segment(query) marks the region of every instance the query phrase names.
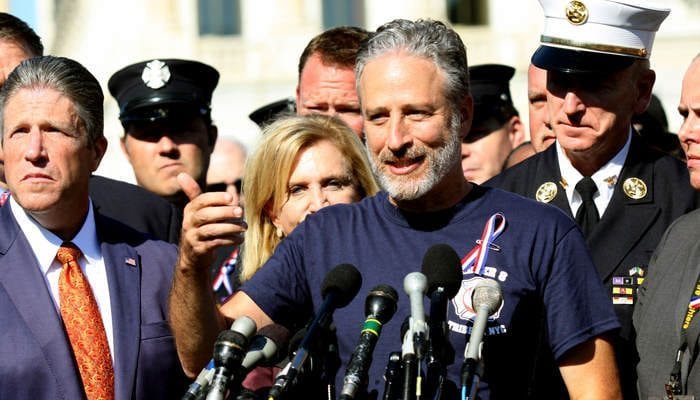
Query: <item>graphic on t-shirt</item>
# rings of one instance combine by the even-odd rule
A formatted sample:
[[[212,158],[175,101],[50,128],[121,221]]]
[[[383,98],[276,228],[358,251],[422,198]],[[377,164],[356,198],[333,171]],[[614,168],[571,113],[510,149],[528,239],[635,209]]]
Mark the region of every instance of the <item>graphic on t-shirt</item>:
[[[488,279],[480,276],[475,276],[469,279],[463,280],[460,289],[457,294],[452,300],[457,316],[464,320],[473,321],[476,315],[476,311],[473,307],[472,302],[472,296],[474,289]],[[493,321],[499,318],[503,306],[503,302],[498,310],[489,317],[489,321]]]

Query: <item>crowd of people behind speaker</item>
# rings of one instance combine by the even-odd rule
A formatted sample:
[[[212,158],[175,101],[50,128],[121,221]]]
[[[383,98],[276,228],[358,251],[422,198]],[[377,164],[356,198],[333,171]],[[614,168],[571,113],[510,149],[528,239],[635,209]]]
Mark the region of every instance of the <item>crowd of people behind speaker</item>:
[[[478,185],[504,170],[483,186],[457,183],[450,157],[424,168],[437,174],[430,184],[419,184],[414,171],[430,160],[433,138],[417,128],[392,125],[407,107],[422,108],[410,100],[385,99],[374,86],[361,97],[362,75],[376,84],[375,68],[411,72],[412,93],[404,83],[386,78],[384,90],[398,96],[405,92],[420,99],[420,83],[434,68],[449,76],[453,71],[438,58],[427,57],[414,47],[426,31],[438,31],[447,42],[454,32],[433,21],[394,21],[371,33],[355,27],[332,28],[313,38],[301,55],[294,108],[287,101],[274,104],[285,114],[327,114],[339,117],[293,117],[266,110],[260,147],[250,158],[242,179],[218,179],[239,191],[225,195],[205,180],[217,133],[209,108],[219,73],[212,67],[192,60],[154,59],[126,66],[111,77],[108,88],[119,104],[124,134],[120,144],[134,170],[139,187],[98,176],[90,176],[88,221],[97,220],[96,242],[86,241],[88,250],[103,242],[103,215],[163,241],[181,242],[171,303],[180,360],[190,376],[200,369],[226,319],[247,314],[261,325],[274,321],[300,328],[319,305],[318,280],[338,262],[356,261],[368,281],[395,285],[430,241],[440,238],[465,255],[464,232],[481,231],[477,216],[499,204],[508,218],[508,229],[520,231],[521,220],[508,212],[527,210],[547,220],[540,228],[554,243],[550,223],[562,230],[567,224],[545,210],[486,188],[493,185],[559,207],[582,228],[594,264],[576,238],[565,239],[578,259],[565,268],[570,276],[553,283],[531,282],[540,289],[562,290],[575,277],[587,283],[591,293],[569,294],[573,303],[594,305],[599,316],[560,317],[547,296],[538,299],[551,314],[532,336],[487,338],[486,357],[491,358],[482,392],[496,398],[529,392],[533,396],[561,396],[565,388],[574,399],[585,381],[608,398],[617,398],[616,369],[624,399],[698,393],[695,368],[697,324],[678,322],[694,316],[693,290],[697,275],[692,235],[696,212],[671,222],[698,207],[694,171],[696,133],[695,76],[699,76],[697,56],[685,76],[680,110],[685,120],[678,137],[667,132],[662,107],[651,93],[656,78],[648,62],[654,36],[639,39],[646,53],[627,54],[624,20],[613,21],[612,32],[595,38],[613,48],[589,50],[579,38],[599,23],[595,13],[569,30],[558,31],[557,24],[573,17],[563,13],[556,1],[542,0],[546,31],[558,44],[543,39],[528,70],[529,142],[524,142],[524,129],[510,97],[511,67],[487,65],[469,67],[474,112],[451,92],[443,93],[450,121],[443,128],[448,138],[437,147],[445,158],[455,150],[448,146],[452,136],[462,138],[462,176]],[[6,75],[24,59],[40,56],[27,69],[53,64],[81,71],[68,60],[44,57],[40,38],[21,21],[8,14],[0,14],[0,52],[9,55],[2,67]],[[13,235],[28,237],[30,250],[39,255],[30,206],[15,197],[23,192],[16,181],[0,199],[13,205],[0,208]],[[508,368],[514,374],[533,357],[531,381],[513,381],[508,388],[495,364],[504,356],[495,343],[506,347],[521,343],[545,343]],[[355,202],[378,191],[369,164],[384,191],[355,207],[322,213],[286,243],[261,274],[231,300],[225,301],[271,257],[276,247],[310,214],[327,205]],[[150,375],[139,364],[136,385],[121,380],[129,370],[118,364],[123,343],[106,323],[116,394],[145,393],[140,380]],[[357,298],[350,306],[353,316],[337,323],[342,361],[346,362],[361,314]],[[561,333],[550,331],[597,320],[605,324],[556,352],[552,346]],[[622,326],[617,332],[591,278],[589,265],[595,265]],[[154,298],[140,298],[141,306],[166,310],[160,279],[170,279],[168,274],[142,277],[141,285],[157,285]],[[540,310],[529,309],[528,313],[507,311],[488,322],[515,332],[522,318],[536,318]],[[371,216],[386,223],[387,236],[398,233],[399,240],[380,241],[373,227],[339,226]],[[492,255],[502,274],[518,276],[519,255]],[[39,228],[53,250],[72,236],[39,221]],[[669,10],[642,8],[637,16],[654,32]],[[476,167],[494,164],[483,176],[468,171],[469,152],[480,142],[484,155]],[[401,263],[394,257],[381,264],[404,265],[388,274],[372,268],[388,249],[402,249]],[[116,225],[111,241],[125,241],[139,253],[152,244],[145,239],[125,239],[123,227]],[[451,336],[461,335],[460,326],[469,326],[456,301],[450,311]],[[85,377],[79,360],[65,394],[72,393]],[[176,263],[169,249],[162,263],[140,255],[135,265]],[[113,252],[103,246],[96,265],[111,268]],[[121,281],[108,274],[109,302],[121,301],[121,294],[111,289]],[[227,285],[216,297],[223,305],[220,315],[207,293],[222,287],[225,274]],[[383,203],[402,215],[395,221],[384,221]],[[472,226],[454,234],[456,216],[468,218]],[[510,283],[503,279],[508,301],[522,304]],[[594,182],[592,197],[586,200],[579,178]],[[662,328],[657,313],[678,307],[664,322],[675,329]],[[16,391],[18,374],[4,375],[7,390]],[[50,383],[43,388],[17,392],[41,398],[41,390],[58,390]],[[22,259],[10,246],[0,265]],[[271,383],[269,374],[249,383],[254,390]],[[426,218],[439,218],[450,209],[446,222],[423,227]],[[3,123],[7,121],[5,107],[22,88],[3,97]],[[188,282],[209,264],[209,278]],[[248,188],[245,216],[240,203],[241,187]],[[583,364],[575,356],[589,350],[595,357]],[[316,240],[324,241],[336,255],[317,250]],[[609,343],[614,347],[618,367],[608,362]],[[94,254],[85,253],[79,264],[91,267]],[[611,375],[604,377],[590,369],[593,361]],[[22,318],[10,313],[3,319],[12,327]],[[465,270],[465,281],[489,276]],[[389,350],[384,340],[377,359],[384,362]],[[365,64],[355,69],[355,56],[361,48]],[[10,147],[8,166],[21,165]],[[415,183],[427,192],[404,194]],[[688,167],[657,150],[688,160]],[[509,170],[510,157],[526,160]],[[472,129],[456,127],[457,114]],[[555,257],[548,261],[563,269],[564,260]],[[435,118],[436,103],[432,107],[422,118]],[[21,301],[12,290],[7,291],[11,303]],[[79,106],[80,100],[64,94],[67,101]],[[60,300],[52,293],[60,321]],[[294,284],[306,286],[310,292],[300,293]],[[378,379],[381,371],[374,365],[372,379]],[[551,374],[558,366],[564,381]],[[447,194],[436,192],[451,181]],[[16,213],[26,208],[29,221]],[[513,244],[502,236],[499,246]],[[379,44],[377,37],[397,42]],[[184,309],[185,299],[197,308]],[[286,281],[268,284],[282,275]],[[547,243],[535,247],[549,252]],[[85,228],[71,225],[71,233]],[[172,391],[183,388],[181,379]],[[388,68],[382,60],[396,62]],[[370,164],[361,148],[365,144]],[[195,93],[185,100],[181,93]],[[77,206],[75,216],[86,210]],[[673,363],[677,353],[685,357]],[[424,229],[441,233],[426,235]],[[378,391],[378,381],[369,384]]]

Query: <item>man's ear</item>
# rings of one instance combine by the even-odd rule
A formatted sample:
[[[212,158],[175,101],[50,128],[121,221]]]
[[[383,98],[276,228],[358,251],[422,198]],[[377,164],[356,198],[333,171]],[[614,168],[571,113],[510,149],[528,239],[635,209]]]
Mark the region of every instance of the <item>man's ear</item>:
[[[469,94],[461,98],[458,110],[461,114],[462,124],[460,128],[460,139],[463,140],[467,135],[470,131],[473,119],[473,97]]]
[[[635,115],[642,114],[648,107],[651,101],[653,88],[656,78],[655,71],[648,69],[642,69],[637,80],[637,98],[634,107],[634,111]]]
[[[92,172],[96,171],[106,151],[108,144],[108,140],[103,136],[98,137],[93,144],[93,149],[95,153],[93,160],[93,165],[91,165]]]
[[[513,115],[507,123],[508,125],[509,137],[513,148],[516,148],[526,140],[526,134],[524,125],[522,121],[518,115]]]

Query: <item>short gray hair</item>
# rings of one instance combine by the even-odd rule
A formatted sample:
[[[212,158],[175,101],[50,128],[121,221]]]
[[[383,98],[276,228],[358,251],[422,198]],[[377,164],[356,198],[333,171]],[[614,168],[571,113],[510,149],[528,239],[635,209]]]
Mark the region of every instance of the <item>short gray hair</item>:
[[[104,112],[103,108],[104,96],[98,81],[86,68],[76,61],[63,57],[41,56],[25,60],[16,67],[7,79],[0,92],[0,127],[4,127],[4,110],[9,99],[21,89],[49,88],[58,91],[71,100],[87,135],[88,145],[92,146],[103,135],[104,119]]]
[[[381,26],[363,43],[359,50],[355,69],[356,75],[356,84],[358,88],[363,69],[368,62],[386,53],[398,51],[403,51],[411,55],[432,61],[444,75],[445,85],[444,89],[453,113],[453,117],[462,118],[458,110],[462,100],[469,92],[469,81],[468,66],[465,46],[458,34],[453,30],[440,21],[419,19],[415,21],[396,19]]]

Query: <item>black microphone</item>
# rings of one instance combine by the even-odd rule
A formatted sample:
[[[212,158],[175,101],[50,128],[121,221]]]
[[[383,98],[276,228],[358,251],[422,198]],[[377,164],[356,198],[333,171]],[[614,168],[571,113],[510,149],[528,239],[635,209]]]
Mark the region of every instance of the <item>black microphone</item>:
[[[405,334],[402,346],[402,366],[404,378],[403,383],[403,399],[407,400],[416,398],[419,388],[418,384],[421,373],[421,361],[425,353],[425,349],[428,338],[428,331],[425,316],[423,300],[427,285],[427,279],[425,275],[419,272],[411,272],[404,279],[404,290],[409,295],[411,314],[409,320],[408,329]]]
[[[430,299],[429,337],[426,357],[427,373],[425,378],[427,398],[440,398],[447,372],[447,366],[454,362],[454,351],[448,339],[447,311],[449,302],[459,291],[463,277],[460,258],[453,248],[445,244],[438,244],[430,247],[425,254],[422,263],[422,273],[427,277],[427,294]]]
[[[324,279],[321,290],[323,302],[310,324],[297,352],[284,374],[280,373],[277,378],[268,395],[268,399],[275,399],[288,389],[289,383],[293,381],[309,356],[309,350],[319,331],[328,327],[332,319],[332,315],[336,308],[342,308],[351,302],[358,292],[362,282],[362,278],[357,268],[350,264],[340,264],[329,271]]]
[[[213,358],[214,366],[214,374],[206,400],[223,400],[226,396],[230,382],[233,378],[233,374],[240,366],[241,362],[245,355],[249,344],[249,339],[255,332],[257,328],[255,323],[251,318],[243,316],[236,319],[233,323],[230,330],[225,330],[220,333],[214,346]]]
[[[467,394],[469,399],[474,399],[478,390],[479,378],[479,370],[481,363],[481,351],[483,335],[486,328],[489,316],[495,314],[499,309],[503,301],[501,290],[498,282],[492,279],[484,279],[477,284],[472,293],[472,308],[477,312],[474,321],[471,331],[469,341],[465,349],[465,359],[463,363],[461,374],[461,381],[463,393]]]
[[[365,302],[365,311],[366,319],[357,344],[348,364],[341,393],[341,399],[354,399],[359,390],[366,388],[368,377],[368,371],[372,361],[372,355],[383,325],[393,317],[397,307],[398,295],[395,289],[387,285],[378,285],[370,291]]]

